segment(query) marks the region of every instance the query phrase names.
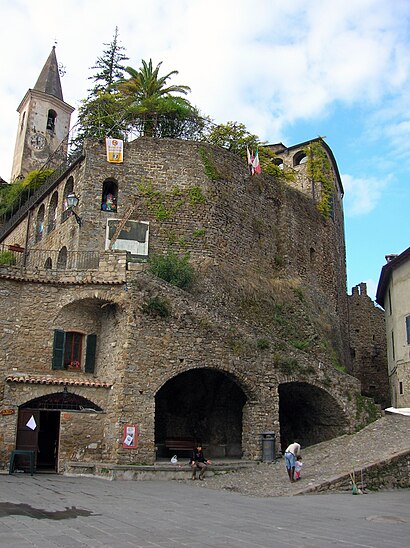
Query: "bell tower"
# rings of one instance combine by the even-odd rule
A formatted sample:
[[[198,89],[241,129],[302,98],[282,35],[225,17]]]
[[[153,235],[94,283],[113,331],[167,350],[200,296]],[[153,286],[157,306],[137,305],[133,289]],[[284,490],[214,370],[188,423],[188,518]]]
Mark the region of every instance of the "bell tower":
[[[68,147],[68,134],[70,126],[70,119],[74,108],[64,102],[55,49],[54,45],[33,89],[27,91],[17,110],[20,116],[13,159],[11,178],[12,182],[17,178],[26,176],[30,171],[38,169],[50,159],[50,167],[55,167],[63,162],[66,158]]]

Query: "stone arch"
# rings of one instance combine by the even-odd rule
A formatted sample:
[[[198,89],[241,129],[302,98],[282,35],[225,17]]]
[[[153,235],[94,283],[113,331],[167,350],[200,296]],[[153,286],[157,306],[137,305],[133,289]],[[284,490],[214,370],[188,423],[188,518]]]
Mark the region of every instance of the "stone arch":
[[[169,457],[169,440],[181,440],[187,443],[188,449],[196,443],[200,443],[206,447],[207,455],[211,457],[226,457],[241,458],[242,452],[243,408],[249,399],[237,378],[230,373],[212,368],[201,367],[187,370],[171,377],[159,388],[155,395],[155,443],[158,449],[157,457]]]
[[[52,232],[56,228],[57,216],[58,196],[58,192],[56,191],[55,191],[52,196],[49,205],[48,209],[47,232],[48,233]]]
[[[55,410],[97,411],[101,412],[103,409],[90,400],[84,397],[64,389],[63,391],[44,395],[28,401],[20,406],[19,409],[40,409],[57,411]]]
[[[69,207],[67,198],[69,194],[73,193],[74,189],[74,180],[72,176],[70,176],[67,181],[64,187],[63,194],[63,209],[62,213],[61,222],[64,222],[72,213],[71,209]]]
[[[283,450],[296,438],[303,446],[307,446],[331,439],[346,432],[348,428],[348,419],[341,405],[334,396],[324,389],[313,384],[305,382],[294,381],[281,383],[278,387],[279,399],[280,441]]]
[[[38,210],[37,214],[36,223],[36,231],[35,238],[36,242],[40,241],[42,239],[44,230],[45,207],[42,203]]]
[[[109,178],[103,182],[102,191],[101,210],[106,211],[110,211],[117,212],[118,183],[116,180],[117,179]]]
[[[61,270],[65,270],[67,267],[67,261],[68,253],[67,248],[68,247],[64,246],[59,250],[57,261],[57,269]]]
[[[306,163],[308,159],[306,153],[302,151],[298,151],[293,157],[293,167],[298,166]]]

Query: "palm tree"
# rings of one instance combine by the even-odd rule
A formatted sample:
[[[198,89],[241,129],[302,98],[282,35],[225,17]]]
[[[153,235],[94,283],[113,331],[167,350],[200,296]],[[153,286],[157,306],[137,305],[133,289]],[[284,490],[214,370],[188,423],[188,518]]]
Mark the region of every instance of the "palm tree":
[[[154,69],[151,58],[148,63],[142,59],[142,67],[137,70],[131,67],[126,67],[125,71],[131,76],[127,79],[121,79],[117,86],[120,93],[124,98],[128,104],[129,112],[131,118],[136,124],[140,123],[142,134],[152,137],[158,128],[158,117],[161,115],[174,114],[180,110],[182,104],[186,107],[191,107],[195,110],[190,104],[189,101],[180,97],[174,97],[173,94],[178,93],[186,95],[191,89],[185,85],[167,85],[167,82],[171,76],[178,74],[176,70],[170,72],[164,76],[159,77],[159,71],[162,61]]]

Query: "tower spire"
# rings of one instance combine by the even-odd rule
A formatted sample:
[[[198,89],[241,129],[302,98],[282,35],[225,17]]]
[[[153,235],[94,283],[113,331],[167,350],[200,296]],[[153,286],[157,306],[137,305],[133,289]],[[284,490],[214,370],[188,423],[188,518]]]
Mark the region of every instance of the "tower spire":
[[[63,101],[63,96],[56,55],[55,50],[55,46],[53,46],[49,56],[44,66],[34,87],[34,90],[40,91],[57,98]]]

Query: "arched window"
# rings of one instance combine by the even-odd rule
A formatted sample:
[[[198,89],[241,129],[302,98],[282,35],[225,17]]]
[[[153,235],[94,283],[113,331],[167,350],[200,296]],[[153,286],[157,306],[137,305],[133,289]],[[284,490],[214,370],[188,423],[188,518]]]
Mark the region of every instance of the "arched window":
[[[41,240],[43,236],[44,226],[45,207],[43,203],[39,209],[37,215],[36,226],[36,230],[35,241],[37,242]]]
[[[47,270],[52,269],[52,261],[51,257],[48,257],[45,262],[44,264],[44,268]]]
[[[57,114],[54,110],[50,109],[48,112],[46,128],[51,131],[54,131],[55,129],[55,122],[57,115]]]
[[[273,162],[279,169],[283,170],[284,168],[283,160],[280,158],[275,158],[274,157]]]
[[[72,213],[72,212],[68,207],[67,196],[71,193],[73,192],[74,186],[74,180],[72,176],[71,175],[68,179],[64,188],[63,197],[63,210],[61,220],[61,222],[64,222]]]
[[[67,263],[67,249],[64,245],[60,250],[58,255],[57,264],[57,269],[62,270],[66,269]]]
[[[57,216],[58,194],[57,192],[54,192],[50,201],[48,213],[47,234],[53,231],[56,227]]]
[[[117,204],[118,186],[117,182],[113,179],[106,179],[103,184],[102,195],[101,210],[106,211],[110,211],[117,212]]]
[[[295,154],[293,158],[293,165],[296,166],[301,165],[307,163],[308,158],[304,152],[299,152]]]

